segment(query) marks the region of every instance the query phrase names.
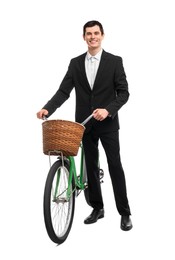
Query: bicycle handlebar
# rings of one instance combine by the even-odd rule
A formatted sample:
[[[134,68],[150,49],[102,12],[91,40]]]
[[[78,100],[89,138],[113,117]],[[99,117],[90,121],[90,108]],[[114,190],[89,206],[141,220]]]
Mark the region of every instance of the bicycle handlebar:
[[[93,116],[92,114],[86,118],[81,124],[84,126]]]
[[[46,116],[42,116],[42,120],[47,120],[47,117]]]
[[[84,126],[93,116],[92,114],[86,118],[86,119],[80,124]],[[42,117],[43,120],[47,120],[47,117],[45,116]]]

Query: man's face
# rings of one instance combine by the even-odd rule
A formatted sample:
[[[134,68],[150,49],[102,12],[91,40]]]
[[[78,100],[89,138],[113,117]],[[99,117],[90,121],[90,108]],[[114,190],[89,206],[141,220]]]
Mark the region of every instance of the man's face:
[[[87,27],[85,33],[85,35],[83,37],[87,44],[89,49],[96,49],[100,47],[101,47],[101,43],[104,37],[104,34],[103,36],[98,25],[96,25],[92,27]]]

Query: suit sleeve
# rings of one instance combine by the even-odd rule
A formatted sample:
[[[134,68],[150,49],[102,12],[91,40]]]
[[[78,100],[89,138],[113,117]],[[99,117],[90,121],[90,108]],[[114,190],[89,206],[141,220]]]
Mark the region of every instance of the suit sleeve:
[[[71,68],[71,62],[70,62],[67,73],[66,74],[61,83],[59,88],[52,98],[47,102],[43,108],[44,109],[48,110],[49,114],[48,113],[48,117],[55,112],[55,110],[61,106],[70,96],[70,94],[74,86],[72,77]]]
[[[116,67],[114,79],[115,97],[113,101],[106,107],[107,110],[112,117],[113,118],[115,117],[119,109],[127,102],[129,97],[128,84],[126,77],[126,76],[123,65],[122,58],[120,57],[119,56],[116,63]]]

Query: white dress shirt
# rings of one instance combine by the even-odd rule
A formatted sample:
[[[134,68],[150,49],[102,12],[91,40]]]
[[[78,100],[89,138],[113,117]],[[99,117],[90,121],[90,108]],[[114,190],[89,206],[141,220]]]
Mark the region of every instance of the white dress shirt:
[[[85,66],[87,78],[91,88],[92,90],[94,83],[95,79],[99,65],[103,49],[102,51],[102,49],[94,56],[92,56],[88,51],[85,59]]]

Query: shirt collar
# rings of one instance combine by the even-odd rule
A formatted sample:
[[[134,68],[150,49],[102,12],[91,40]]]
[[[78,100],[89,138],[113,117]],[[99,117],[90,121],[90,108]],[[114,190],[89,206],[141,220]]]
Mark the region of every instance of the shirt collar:
[[[92,56],[88,51],[87,54],[87,58],[88,60],[92,57],[96,58],[98,60],[102,59],[101,58],[102,53],[103,49],[102,49],[94,56]]]

